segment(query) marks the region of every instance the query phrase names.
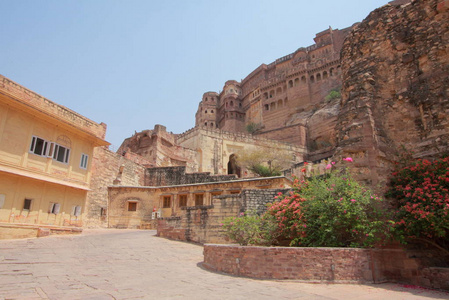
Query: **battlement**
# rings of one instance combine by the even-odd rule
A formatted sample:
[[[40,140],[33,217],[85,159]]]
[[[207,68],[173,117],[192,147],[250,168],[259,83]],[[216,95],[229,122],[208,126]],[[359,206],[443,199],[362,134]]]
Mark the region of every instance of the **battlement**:
[[[78,129],[101,140],[105,139],[106,128],[106,124],[102,123],[99,124],[73,111],[66,107],[56,103],[28,89],[1,75],[0,76],[0,93],[12,99],[17,103],[21,103],[22,105],[29,106],[44,114],[54,118],[60,121]],[[101,144],[108,145],[104,140]]]
[[[220,129],[216,129],[202,128],[194,127],[180,134],[176,135],[176,143],[180,144],[192,138],[197,135],[217,137],[228,140],[232,140],[238,142],[242,142],[251,143],[258,142],[264,144],[272,144],[277,146],[278,148],[291,149],[297,148],[299,150],[301,147],[287,143],[261,137],[255,136],[251,134],[242,132],[234,132],[224,131]]]

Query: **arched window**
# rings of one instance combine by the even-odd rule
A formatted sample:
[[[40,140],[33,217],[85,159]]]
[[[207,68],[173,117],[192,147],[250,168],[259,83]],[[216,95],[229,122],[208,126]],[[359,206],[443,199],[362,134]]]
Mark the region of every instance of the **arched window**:
[[[282,89],[280,86],[278,89],[277,87],[276,94],[277,95],[278,95],[282,93]]]
[[[207,122],[205,122],[204,125],[207,126]]]
[[[306,76],[302,76],[301,78],[301,82],[304,83],[306,83],[307,79],[306,81]]]
[[[206,115],[207,114],[207,110],[205,110]]]
[[[269,106],[270,105],[266,104],[264,106],[266,111],[267,110],[268,111],[269,110]]]
[[[319,81],[321,81],[321,75],[319,72],[316,76],[316,80]]]
[[[332,68],[328,71],[330,71],[330,76],[333,76],[334,74],[334,68]]]
[[[283,100],[281,99],[279,100],[278,101],[278,108],[282,107],[283,105]]]
[[[295,82],[294,85],[297,86],[299,85],[299,78],[295,78]]]
[[[212,121],[210,124],[210,127],[213,127],[214,125]]]
[[[231,101],[230,104],[231,108],[233,105],[233,101]]]
[[[327,71],[324,71],[323,74],[323,79],[327,79],[328,78],[328,74]]]
[[[293,87],[293,82],[291,79],[288,83],[288,87],[291,88]]]
[[[211,113],[214,113],[214,110],[211,110]]]
[[[274,102],[272,102],[270,106],[272,107],[270,107],[272,111],[273,110],[276,108],[276,103]]]
[[[312,76],[310,76],[310,82],[313,83],[315,82],[315,78],[312,74]]]

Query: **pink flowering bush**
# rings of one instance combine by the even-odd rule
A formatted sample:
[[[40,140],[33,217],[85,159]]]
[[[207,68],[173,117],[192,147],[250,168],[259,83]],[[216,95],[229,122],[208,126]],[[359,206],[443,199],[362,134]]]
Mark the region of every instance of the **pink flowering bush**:
[[[399,166],[392,175],[390,182],[389,188],[386,195],[392,199],[393,204],[396,209],[395,220],[395,232],[399,238],[404,237],[403,242],[412,239],[425,239],[446,249],[449,247],[449,157],[433,161],[423,160],[413,161],[413,163],[409,162]]]
[[[368,189],[347,175],[333,172],[321,177],[312,177],[296,188],[296,193],[304,199],[301,205],[302,219],[305,225],[303,234],[292,240],[292,245],[299,246],[324,247],[371,247],[389,239],[391,223],[384,205],[383,200]]]
[[[300,182],[297,178],[294,182],[293,190],[285,195],[281,193],[276,197],[275,202],[269,205],[267,211],[262,217],[248,216],[228,219],[224,225],[227,232],[227,236],[243,245],[250,244],[276,244],[309,247],[371,247],[389,241],[392,223],[384,206],[382,199],[347,175],[337,173],[334,169],[336,163],[331,162],[326,165],[327,174],[309,178]],[[349,163],[353,162],[352,158],[346,158],[343,163]]]
[[[278,241],[287,241],[289,245],[295,238],[302,237],[305,235],[306,224],[304,220],[301,206],[304,201],[296,191],[292,191],[286,195],[280,193],[275,198],[277,201],[270,205],[269,206],[266,215],[271,216],[273,221],[277,223],[277,229],[279,237]],[[298,185],[298,180],[295,180],[295,185]]]

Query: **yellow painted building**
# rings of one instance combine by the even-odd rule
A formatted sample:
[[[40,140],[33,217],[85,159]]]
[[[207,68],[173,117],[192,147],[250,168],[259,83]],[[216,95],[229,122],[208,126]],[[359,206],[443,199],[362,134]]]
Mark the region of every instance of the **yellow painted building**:
[[[94,147],[110,145],[104,139],[107,125],[96,123],[63,106],[59,105],[0,75],[0,224],[36,224],[60,226],[82,226],[82,216],[84,212],[87,192],[91,175],[91,165]]]

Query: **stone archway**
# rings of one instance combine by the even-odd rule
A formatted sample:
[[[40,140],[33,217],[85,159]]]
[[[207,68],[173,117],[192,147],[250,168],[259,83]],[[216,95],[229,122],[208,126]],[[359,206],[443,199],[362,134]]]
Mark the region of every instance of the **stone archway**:
[[[229,161],[227,166],[228,174],[236,174],[240,179],[241,175],[241,169],[238,165],[237,162],[237,158],[236,154],[231,154],[229,157]]]

